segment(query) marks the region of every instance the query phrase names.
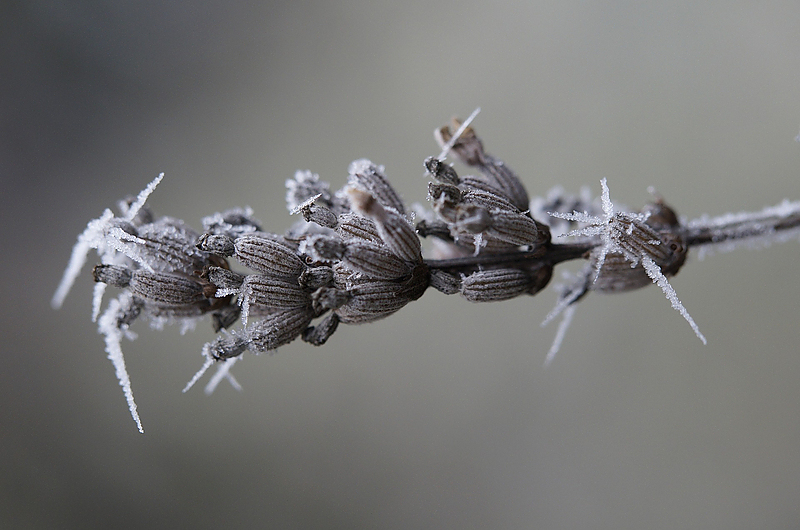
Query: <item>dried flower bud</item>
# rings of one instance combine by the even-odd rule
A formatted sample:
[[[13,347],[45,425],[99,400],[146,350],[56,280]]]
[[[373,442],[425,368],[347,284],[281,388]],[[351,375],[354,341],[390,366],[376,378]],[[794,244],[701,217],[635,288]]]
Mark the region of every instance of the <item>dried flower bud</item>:
[[[399,196],[389,183],[384,173],[384,167],[377,165],[366,159],[360,159],[351,163],[348,169],[350,175],[348,181],[351,186],[359,188],[368,192],[385,208],[389,208],[393,209],[402,215],[405,211],[403,203]]]
[[[248,347],[248,337],[238,334],[229,334],[221,335],[212,342],[206,345],[205,350],[209,356],[216,360],[223,360],[241,355]]]
[[[365,241],[351,241],[347,245],[341,259],[347,267],[363,274],[370,279],[397,279],[406,275],[412,270],[409,264],[392,253],[383,246],[379,246]]]
[[[506,199],[513,204],[521,211],[526,211],[529,207],[529,200],[527,192],[519,179],[511,169],[500,160],[484,152],[482,143],[471,127],[467,127],[453,145],[452,152],[464,163],[471,166],[478,167],[490,185],[498,189]],[[442,147],[450,141],[452,135],[448,127],[444,126],[435,132],[436,139]],[[452,123],[454,130],[462,125],[459,120],[453,118]]]
[[[319,175],[307,170],[298,170],[295,174],[293,179],[289,179],[284,182],[287,190],[286,196],[287,209],[291,212],[297,211],[298,207],[313,197],[318,197],[322,204],[328,207],[331,207],[331,195],[328,183],[320,180]]]
[[[447,164],[435,157],[431,156],[424,161],[424,165],[429,174],[435,179],[443,183],[458,186],[461,180],[451,165]]]
[[[301,248],[314,262],[325,262],[329,263],[341,259],[346,250],[346,243],[340,239],[341,238],[318,234],[309,237]]]
[[[208,280],[212,284],[221,290],[234,292],[240,289],[245,276],[225,268],[219,267],[207,267],[205,271],[201,274],[201,278]]]
[[[221,235],[225,235],[235,238],[243,235],[261,230],[258,222],[253,217],[253,211],[249,208],[244,209],[236,208],[202,218],[202,224],[206,233]]]
[[[527,272],[517,269],[490,269],[475,272],[465,277],[462,282],[461,293],[466,299],[472,302],[487,302],[505,300],[524,294],[536,286],[534,281]]]
[[[293,308],[284,310],[268,315],[264,318],[254,322],[241,332],[249,339],[248,348],[257,353],[267,352],[289,343],[299,336],[309,325],[314,315],[311,307],[305,308]]]
[[[521,210],[515,206],[504,197],[493,193],[477,189],[469,189],[462,194],[462,202],[479,206],[491,210],[502,210],[514,212],[521,212]]]
[[[327,316],[315,326],[308,327],[303,331],[301,336],[302,340],[315,346],[320,346],[324,344],[330,336],[334,333],[338,326],[339,322],[339,317],[334,313],[327,315]]]
[[[347,324],[356,324],[370,322],[383,318],[397,311],[412,300],[406,293],[407,289],[402,283],[379,280],[367,281],[354,285],[348,292],[350,298],[345,304],[335,310],[341,321]]]
[[[106,283],[120,287],[126,287],[136,296],[159,304],[176,305],[191,305],[205,300],[203,285],[194,278],[177,274],[148,271],[140,269],[127,272],[124,268],[110,265],[98,265],[94,270],[95,281]]]
[[[324,266],[320,266],[318,267],[311,267],[304,270],[300,275],[298,279],[298,284],[305,289],[312,290],[332,284],[333,278],[333,271],[330,267]]]
[[[205,233],[199,237],[196,244],[197,248],[203,251],[209,252],[219,256],[228,257],[233,255],[235,251],[234,240],[233,238],[227,235],[218,235],[207,233]]]
[[[189,274],[202,269],[205,264],[209,263],[210,256],[194,247],[198,234],[179,220],[165,217],[153,223],[140,226],[133,233],[128,226],[123,230],[119,224],[115,227],[109,230],[110,241],[117,250],[144,267],[161,272],[180,272]]]
[[[549,242],[550,238],[549,230],[545,225],[538,223],[526,215],[517,212],[504,210],[495,210],[491,212],[491,224],[488,235],[514,245],[523,246],[523,245],[536,246]]]
[[[240,299],[244,310],[244,305],[257,305],[267,308],[281,309],[283,308],[304,307],[309,305],[311,301],[309,294],[302,289],[297,282],[260,274],[253,274],[245,277],[240,290]]]
[[[430,278],[429,282],[431,287],[445,294],[449,295],[458,293],[460,291],[462,284],[462,280],[460,276],[438,269],[430,270]]]
[[[329,228],[335,228],[337,225],[337,217],[335,213],[327,207],[317,204],[314,202],[321,198],[321,195],[316,195],[311,197],[290,211],[291,214],[301,213],[305,221],[309,223],[313,223],[322,227]]]
[[[337,230],[341,237],[346,240],[354,238],[366,240],[379,244],[383,244],[383,241],[373,221],[359,214],[353,213],[347,213],[339,216],[339,222]]]
[[[420,241],[411,225],[397,211],[386,209],[368,192],[352,187],[347,190],[352,206],[355,211],[371,218],[374,222],[382,240],[392,253],[405,260],[411,262],[422,263],[422,258]]]
[[[316,314],[319,315],[323,313],[327,310],[331,310],[339,308],[347,302],[351,296],[346,290],[333,287],[320,287],[311,294],[312,306]]]
[[[292,248],[287,244],[278,240],[260,235],[249,235],[238,238],[235,242],[235,257],[245,266],[260,273],[296,278],[304,271],[305,265]]]
[[[115,265],[97,264],[92,271],[94,281],[103,283],[117,287],[123,288],[129,285],[131,278],[131,271],[127,268]]]

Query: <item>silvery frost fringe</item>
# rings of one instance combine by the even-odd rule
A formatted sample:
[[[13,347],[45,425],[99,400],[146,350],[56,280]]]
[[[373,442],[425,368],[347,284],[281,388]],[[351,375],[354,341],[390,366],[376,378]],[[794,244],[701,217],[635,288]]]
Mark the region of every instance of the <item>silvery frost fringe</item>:
[[[363,159],[350,164],[347,185],[335,192],[313,172],[299,171],[286,182],[288,210],[304,218],[282,235],[263,231],[250,208],[229,210],[202,219],[202,234],[174,217],[156,217],[144,204],[164,176],[157,177],[136,197],[120,202],[118,215],[107,209],[80,234],[51,305],[59,309],[92,248],[101,260],[93,269],[95,284],[92,319],[97,322],[137,427],[143,433],[121,349],[122,337],[135,338],[129,327],[140,316],[156,327],[179,321],[187,330],[209,314],[217,338],[202,348],[206,361],[184,390],[196,382],[213,363],[220,367],[205,389],[210,393],[223,377],[239,388],[229,369],[246,352],[267,353],[298,338],[317,346],[324,344],[341,324],[362,324],[385,318],[421,296],[430,287],[446,294],[459,294],[470,302],[490,302],[539,293],[549,282],[556,264],[579,258],[587,264],[568,284],[560,286],[558,300],[543,324],[563,313],[563,319],[545,362],[549,364],[562,342],[577,302],[590,292],[623,293],[656,283],[703,343],[707,341],[667,280],[683,267],[690,247],[728,249],[741,241],[768,243],[798,237],[800,202],[787,202],[756,212],[683,220],[658,195],[639,212],[628,212],[613,205],[605,178],[601,182],[601,198],[592,198],[587,190],[576,196],[554,189],[546,197],[530,200],[524,185],[510,167],[484,150],[483,144],[469,124],[477,111],[464,123],[453,120],[454,133],[447,125],[434,132],[443,153],[423,162],[430,179],[427,196],[434,212],[418,212],[416,223],[385,175],[384,167]],[[444,161],[449,154],[471,169],[471,175],[462,175]],[[120,290],[101,313],[102,297],[108,284]],[[420,237],[432,239],[430,260],[423,258]],[[241,326],[228,332],[240,319]]]

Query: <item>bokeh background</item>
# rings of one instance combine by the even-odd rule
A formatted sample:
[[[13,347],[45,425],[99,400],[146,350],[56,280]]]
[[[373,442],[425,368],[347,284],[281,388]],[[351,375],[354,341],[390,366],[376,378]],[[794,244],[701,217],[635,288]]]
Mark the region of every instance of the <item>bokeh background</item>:
[[[542,366],[556,327],[538,327],[555,300],[554,292],[498,304],[477,306],[433,291],[387,320],[361,327],[342,327],[322,349],[297,342],[271,356],[247,357],[233,369],[245,391],[223,384],[213,396],[180,390],[202,362],[199,348],[213,336],[209,325],[182,337],[176,327],[157,332],[139,322],[140,339],[123,345],[146,435],[138,435],[90,317],[91,283],[88,268],[59,312],[48,305],[77,235],[92,218],[163,171],[167,176],[148,204],[199,227],[202,215],[249,204],[267,228],[282,233],[292,222],[285,209],[283,183],[297,169],[311,169],[340,187],[350,160],[366,156],[382,165],[407,202],[425,201],[422,159],[439,151],[430,132],[453,116],[483,109],[475,125],[490,150],[516,168],[533,196],[560,185],[572,192],[607,177],[615,200],[639,207],[653,185],[686,217],[752,209],[800,197],[800,61],[800,4],[796,2],[445,1],[127,2],[10,0],[0,5],[0,167],[2,232],[2,369],[0,373],[0,526],[4,528],[705,528],[797,528],[800,524],[800,290],[797,243],[691,260],[672,283],[709,341],[705,348],[655,287],[617,297],[589,296],[551,367]]]

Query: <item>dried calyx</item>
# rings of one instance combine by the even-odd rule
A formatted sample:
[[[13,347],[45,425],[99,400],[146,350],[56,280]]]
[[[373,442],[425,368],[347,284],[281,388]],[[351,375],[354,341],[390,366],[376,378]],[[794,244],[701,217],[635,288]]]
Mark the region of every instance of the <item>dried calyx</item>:
[[[421,296],[429,287],[449,295],[458,293],[470,302],[490,302],[539,293],[549,282],[557,263],[582,258],[587,264],[571,284],[559,288],[559,299],[545,323],[563,311],[564,317],[547,360],[557,351],[577,301],[591,291],[616,294],[656,283],[705,343],[705,339],[667,281],[684,265],[689,247],[785,232],[800,225],[800,203],[787,203],[758,212],[682,223],[674,211],[659,198],[639,212],[616,212],[604,178],[600,199],[553,192],[546,198],[530,201],[525,187],[510,167],[486,151],[469,123],[453,122],[454,133],[447,125],[434,132],[443,154],[423,161],[429,176],[428,198],[434,210],[413,224],[402,201],[388,181],[383,167],[362,159],[350,164],[348,183],[336,193],[314,173],[299,170],[286,184],[288,210],[303,217],[283,235],[264,232],[250,209],[236,209],[203,218],[203,233],[196,233],[179,219],[155,217],[143,204],[161,179],[161,175],[136,197],[121,202],[119,217],[107,210],[81,233],[52,305],[59,308],[91,249],[98,251],[101,263],[94,268],[94,315],[137,425],[141,428],[120,345],[134,319],[146,317],[156,326],[177,321],[189,328],[208,314],[218,337],[203,348],[206,361],[189,386],[212,364],[223,360],[207,391],[225,377],[238,387],[228,369],[245,351],[268,352],[299,338],[313,345],[323,345],[341,324],[361,324],[387,317]],[[476,173],[462,176],[444,160],[449,153]],[[99,314],[106,284],[122,290]],[[423,259],[420,237],[432,240],[431,259]],[[242,326],[227,332],[240,320]]]

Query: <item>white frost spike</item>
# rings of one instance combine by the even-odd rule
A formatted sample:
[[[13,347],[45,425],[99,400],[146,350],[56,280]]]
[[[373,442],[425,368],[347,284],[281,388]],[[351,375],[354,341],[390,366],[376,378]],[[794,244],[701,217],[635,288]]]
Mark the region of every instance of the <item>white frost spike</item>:
[[[204,390],[205,394],[208,395],[212,394],[216,389],[216,388],[223,378],[227,379],[236,391],[242,391],[242,387],[230,372],[231,367],[242,357],[232,357],[219,364],[217,371],[211,378]]]
[[[96,322],[99,315],[102,303],[102,300],[107,284],[100,282],[95,282],[93,290],[93,297],[92,310],[91,321]]]
[[[182,391],[184,393],[191,389],[194,385],[214,363],[214,359],[209,355],[208,355],[205,362],[202,366],[194,375],[187,384]],[[206,345],[205,350],[207,350],[208,345]]]
[[[54,309],[58,309],[62,306],[65,299],[85,263],[89,250],[94,249],[99,249],[104,243],[104,232],[110,221],[114,218],[114,214],[110,209],[106,209],[100,217],[89,222],[85,230],[80,234],[76,243],[73,248],[71,256],[67,267],[64,272],[62,279],[51,301],[51,305]]]
[[[571,324],[576,309],[576,305],[570,305],[564,310],[562,320],[558,328],[553,342],[544,362],[545,367],[549,366],[556,354],[559,350],[568,329]]]
[[[138,427],[140,434],[144,432],[137,410],[132,391],[130,379],[126,369],[124,358],[121,348],[121,342],[124,332],[118,325],[118,317],[123,311],[123,305],[129,302],[132,297],[129,293],[124,293],[112,300],[103,314],[99,319],[98,331],[105,336],[106,350],[108,357],[114,366],[117,378],[122,388],[131,414]]]
[[[116,246],[121,246],[120,242],[108,241],[106,237],[106,232],[111,226],[111,222],[115,217],[111,209],[106,209],[100,217],[89,222],[85,230],[80,234],[74,247],[67,267],[51,301],[51,307],[59,310],[86,261],[89,250],[96,249],[101,256],[112,250],[108,248],[109,243],[116,250],[121,250]],[[137,198],[125,212],[124,221],[131,221],[143,206],[146,200],[163,178],[163,172],[138,194]]]
[[[686,310],[678,298],[676,293],[662,272],[659,266],[651,259],[646,256],[642,258],[642,264],[648,276],[660,287],[675,310],[679,312],[692,328],[699,339],[705,344],[708,344],[706,339],[693,319]]]
[[[457,141],[466,129],[480,112],[481,108],[478,106],[453,134],[451,138],[444,146],[437,158],[438,160],[443,161],[447,156],[447,155]]]
[[[147,199],[164,177],[164,173],[160,173],[152,182],[147,185],[145,189],[138,194],[136,199],[130,206],[125,213],[124,220],[130,222],[137,215],[139,211],[144,205]]]

